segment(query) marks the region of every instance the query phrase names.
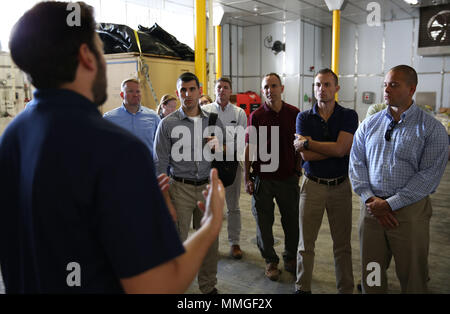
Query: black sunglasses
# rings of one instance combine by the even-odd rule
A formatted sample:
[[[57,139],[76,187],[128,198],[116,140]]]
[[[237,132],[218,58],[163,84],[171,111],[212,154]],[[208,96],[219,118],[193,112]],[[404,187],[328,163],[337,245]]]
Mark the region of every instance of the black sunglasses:
[[[397,124],[399,122],[393,121],[391,121],[385,134],[385,139],[386,141],[390,141],[391,139],[391,137],[393,130]]]

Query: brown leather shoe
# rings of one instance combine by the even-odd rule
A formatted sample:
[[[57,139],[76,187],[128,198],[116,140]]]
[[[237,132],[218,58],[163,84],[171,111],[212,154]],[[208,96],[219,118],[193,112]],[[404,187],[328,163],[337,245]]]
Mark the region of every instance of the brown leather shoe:
[[[294,258],[294,260],[285,261],[284,264],[284,269],[288,272],[293,273],[291,274],[296,275],[296,270],[297,262]]]
[[[243,254],[241,249],[239,245],[232,245],[230,250],[230,254],[232,258],[237,259],[241,259]]]
[[[267,264],[266,265],[265,276],[269,278],[269,279],[273,281],[277,281],[281,272],[278,268],[278,264],[276,263],[269,263]]]

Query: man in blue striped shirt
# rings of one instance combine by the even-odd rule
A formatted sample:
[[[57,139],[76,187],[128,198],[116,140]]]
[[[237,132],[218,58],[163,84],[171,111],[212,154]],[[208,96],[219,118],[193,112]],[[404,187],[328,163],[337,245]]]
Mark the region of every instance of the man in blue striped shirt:
[[[384,83],[384,97],[388,107],[367,119],[361,124],[355,135],[351,152],[349,175],[355,192],[361,196],[360,239],[362,270],[362,289],[364,293],[387,293],[386,271],[393,254],[397,273],[403,293],[427,293],[429,233],[429,224],[432,211],[429,195],[435,191],[446,167],[448,150],[447,133],[443,126],[434,118],[416,106],[412,98],[417,86],[417,72],[407,65],[400,65],[393,68],[387,73]]]
[[[160,121],[161,120],[155,111],[151,109],[141,105],[141,95],[140,84],[137,79],[130,78],[123,81],[121,85],[121,91],[120,95],[123,100],[123,105],[104,114],[104,118],[129,131],[141,140],[149,149],[153,155],[153,144],[157,128]]]

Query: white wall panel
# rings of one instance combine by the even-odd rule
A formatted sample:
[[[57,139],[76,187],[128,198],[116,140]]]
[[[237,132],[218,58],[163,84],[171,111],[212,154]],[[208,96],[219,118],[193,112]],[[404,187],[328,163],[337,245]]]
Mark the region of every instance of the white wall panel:
[[[350,101],[354,102],[354,78],[352,77],[346,77],[344,78],[340,78],[339,81],[340,88],[339,95],[339,99],[343,101]]]
[[[450,56],[446,56],[444,59],[445,67],[445,71],[450,71]]]
[[[230,44],[229,37],[230,25],[226,24],[222,26],[222,73],[225,77],[230,75]]]
[[[261,49],[260,47],[261,43],[260,38],[260,26],[253,26],[249,27],[244,27],[243,30],[243,63],[243,75],[251,76],[252,75],[260,75],[260,53]]]
[[[358,25],[358,74],[377,74],[382,72],[382,53],[383,31],[383,27],[371,27],[367,25],[363,24],[364,25]]]
[[[301,58],[300,53],[301,49],[300,40],[301,36],[300,35],[300,20],[297,21],[286,23],[285,27],[286,29],[286,50],[285,54],[286,58],[286,74],[290,75],[297,74],[300,68],[301,62]]]
[[[272,36],[272,45],[276,40],[283,41],[283,26],[281,23],[262,25],[262,34],[261,38],[262,42],[262,75],[272,72],[281,73],[283,72],[283,64],[284,52],[281,52],[275,55],[270,48],[264,47],[264,39],[268,36]]]
[[[261,94],[261,80],[258,78],[244,78],[242,79],[243,85],[242,92],[251,91],[252,91],[258,94]],[[233,91],[233,93],[236,93],[236,91]]]
[[[375,93],[375,98],[374,103],[384,103],[383,92],[383,84],[384,78],[380,76],[375,77],[359,77],[357,83],[357,88],[356,109],[360,121],[364,120],[365,116],[366,116],[367,110],[370,104],[364,104],[362,101],[362,92],[371,92]]]
[[[332,41],[331,32],[331,28],[323,28],[322,31],[322,51],[318,51],[321,55],[322,59],[322,67],[325,68],[331,68],[331,51]]]
[[[315,45],[314,40],[315,40],[314,31],[314,26],[310,24],[306,23],[303,23],[303,73],[307,74],[311,74],[309,70],[311,66],[314,66],[314,49]]]
[[[385,57],[385,73],[391,68],[400,64],[411,65],[413,37],[412,38],[413,30],[413,24],[412,20],[401,20],[403,21],[386,22],[385,37],[386,46]]]
[[[440,72],[443,68],[443,58],[439,56],[433,57],[429,57],[417,56],[417,54],[414,58],[414,66],[413,64],[414,69],[418,72]]]
[[[344,23],[341,25],[340,46],[339,53],[340,57],[339,64],[339,74],[341,75],[354,74],[355,68],[355,40],[356,26],[352,24]],[[329,55],[331,68],[331,42],[329,46],[330,56]],[[330,42],[331,40],[331,31],[330,33]]]
[[[314,60],[315,72],[319,72],[318,71],[323,68],[322,61],[322,28],[314,26],[314,30],[315,40],[314,39],[315,44],[314,51]]]
[[[444,77],[444,83],[443,98],[443,102],[441,107],[443,107],[450,108],[450,74],[445,74]]]
[[[237,75],[241,76],[244,72],[244,65],[244,50],[243,31],[243,27],[237,27],[237,41],[236,46],[238,60],[237,58]]]
[[[236,93],[239,93],[244,91],[244,83],[243,78],[238,78],[237,85]]]
[[[284,81],[284,101],[298,108],[300,108],[299,103],[300,105],[299,98],[299,81],[298,77],[286,77]]]
[[[313,78],[311,77],[304,77],[303,80],[303,94],[300,100],[302,105],[300,109],[302,111],[311,109],[312,105],[312,103],[304,100],[303,97],[306,95],[312,99],[313,97],[312,86],[313,82]]]
[[[231,76],[233,77],[237,75],[238,75],[238,49],[239,45],[238,38],[238,26],[234,25],[231,25]]]
[[[416,91],[417,92],[436,92],[436,108],[440,108],[441,96],[440,98],[441,88],[441,75],[439,74],[419,74],[418,77],[418,85]]]

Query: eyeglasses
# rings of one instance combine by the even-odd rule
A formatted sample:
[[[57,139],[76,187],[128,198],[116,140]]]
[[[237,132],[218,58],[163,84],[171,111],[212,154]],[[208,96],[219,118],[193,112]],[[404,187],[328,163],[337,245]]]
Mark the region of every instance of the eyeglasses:
[[[399,122],[394,121],[390,121],[392,122],[389,124],[387,131],[386,129],[385,138],[386,141],[390,141],[391,139],[391,137],[393,130],[398,123]]]

